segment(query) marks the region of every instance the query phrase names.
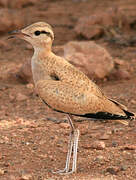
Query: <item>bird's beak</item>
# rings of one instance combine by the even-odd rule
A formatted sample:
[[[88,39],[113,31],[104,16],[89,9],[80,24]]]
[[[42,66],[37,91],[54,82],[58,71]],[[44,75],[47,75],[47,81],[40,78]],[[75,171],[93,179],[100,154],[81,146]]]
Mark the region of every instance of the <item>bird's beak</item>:
[[[8,33],[9,35],[8,39],[9,39],[13,38],[18,37],[23,39],[25,36],[29,36],[28,35],[22,32],[20,31],[22,30],[15,30],[13,31],[12,31]]]

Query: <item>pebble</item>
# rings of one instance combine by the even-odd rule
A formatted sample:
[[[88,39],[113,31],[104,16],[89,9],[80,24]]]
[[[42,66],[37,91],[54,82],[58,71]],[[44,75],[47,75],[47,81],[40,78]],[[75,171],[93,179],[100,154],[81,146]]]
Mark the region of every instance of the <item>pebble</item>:
[[[109,139],[109,135],[105,133],[106,134],[100,135],[102,136],[98,139],[103,140],[108,140]]]
[[[112,134],[115,134],[119,132],[119,131],[123,131],[125,129],[121,128],[116,128],[112,130]]]
[[[128,167],[129,166],[123,165],[120,167],[121,172],[122,171],[126,171]]]
[[[132,104],[136,104],[136,100],[132,99],[131,102]]]
[[[33,89],[34,87],[35,86],[31,83],[29,83],[25,86],[29,89]]]
[[[116,58],[115,57],[114,62],[119,65],[124,65],[125,64],[125,60],[119,59],[120,58]]]
[[[0,175],[4,175],[5,171],[2,169],[0,169]]]
[[[136,145],[131,145],[127,144],[129,145],[123,145],[125,146],[121,147],[121,150],[136,150]]]
[[[106,171],[113,175],[117,175],[117,173],[118,169],[113,167],[110,167],[106,169]]]
[[[57,124],[60,124],[61,122],[61,120],[57,118],[53,117],[47,117],[47,120],[51,121]]]
[[[67,129],[71,126],[67,123],[60,123],[60,127],[66,129]]]
[[[104,159],[105,158],[101,155],[100,155],[96,157],[95,161],[100,161]]]
[[[95,142],[91,144],[87,144],[83,145],[83,148],[88,149],[92,149],[101,150],[105,149],[106,146],[104,142],[102,141],[95,141]]]
[[[112,147],[117,147],[118,145],[118,143],[114,141],[112,141]]]
[[[16,100],[19,101],[23,101],[29,98],[25,95],[21,93],[18,93],[16,97]]]
[[[24,174],[26,175],[22,175],[21,180],[32,180],[32,175],[30,174]]]

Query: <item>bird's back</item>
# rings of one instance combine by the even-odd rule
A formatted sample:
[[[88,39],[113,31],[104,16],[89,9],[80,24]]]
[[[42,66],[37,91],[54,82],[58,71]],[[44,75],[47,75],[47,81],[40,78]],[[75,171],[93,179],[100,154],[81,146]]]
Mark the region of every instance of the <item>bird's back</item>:
[[[87,76],[72,65],[64,59],[60,57],[55,55],[52,53],[51,55],[42,59],[38,60],[42,66],[42,68],[46,75],[46,80],[45,77],[36,83],[36,85],[40,95],[46,102],[49,106],[58,111],[78,115],[87,115],[91,117],[92,114],[103,113],[107,118],[107,115],[110,119],[110,113],[113,118],[113,115],[122,116],[126,116],[125,110],[126,112],[127,108],[125,106],[121,105],[119,105],[116,101],[116,103],[112,100],[108,99],[102,92],[96,84],[90,80]]]

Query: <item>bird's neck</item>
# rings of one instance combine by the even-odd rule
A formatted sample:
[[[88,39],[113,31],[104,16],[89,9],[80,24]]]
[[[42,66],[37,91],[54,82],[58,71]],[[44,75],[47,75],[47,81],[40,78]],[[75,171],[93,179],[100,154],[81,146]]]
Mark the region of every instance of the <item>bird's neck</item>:
[[[33,55],[31,63],[32,63],[32,70],[33,78],[35,85],[39,80],[43,80],[48,78],[47,77],[49,74],[49,70],[48,65],[49,67],[52,63],[53,65],[52,58],[54,55],[51,50],[51,46],[45,47],[34,47],[34,55]]]
[[[48,45],[47,43],[47,45],[39,47],[35,46],[34,47],[34,56],[45,57],[49,56],[52,50],[51,49],[51,45]]]

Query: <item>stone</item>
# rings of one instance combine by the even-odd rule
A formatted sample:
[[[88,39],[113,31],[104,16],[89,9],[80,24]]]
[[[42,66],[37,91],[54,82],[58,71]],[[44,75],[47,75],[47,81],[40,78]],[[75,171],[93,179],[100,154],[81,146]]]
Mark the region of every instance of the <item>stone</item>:
[[[118,169],[114,167],[108,167],[106,170],[107,172],[113,175],[117,175]]]
[[[119,79],[126,79],[127,80],[131,78],[131,76],[129,72],[127,70],[123,69],[121,69],[121,68],[117,70],[116,73],[116,77]]]
[[[16,97],[16,100],[19,101],[23,101],[29,98],[25,95],[21,93],[18,93]]]
[[[105,134],[101,135],[99,139],[102,140],[108,140],[110,136],[108,134],[104,133]]]
[[[21,0],[17,1],[19,0],[15,0],[13,1],[9,0],[9,7],[12,8],[21,8],[34,5],[37,1],[35,0]]]
[[[70,128],[70,125],[67,123],[60,123],[60,127],[66,129]]]
[[[83,145],[83,148],[87,149],[91,149],[102,150],[106,148],[104,147],[106,147],[104,142],[102,141],[95,141],[92,143]]]
[[[4,175],[5,171],[2,169],[0,169],[0,175]]]
[[[89,42],[84,41],[80,42],[75,41],[71,41],[64,45],[64,56],[69,62],[75,66],[80,70],[84,72],[90,79],[96,79],[94,80],[101,79],[102,79],[109,75],[112,70],[113,70],[114,66],[114,62],[112,58],[105,48],[104,48],[92,41],[87,41]]]
[[[32,180],[33,178],[31,174],[23,174],[21,178],[21,180]]]
[[[131,74],[126,70],[122,68],[117,68],[119,69],[114,69],[110,75],[109,79],[110,78],[112,80],[116,79],[117,80],[122,80],[120,79],[124,80],[122,79],[129,80],[131,78]]]
[[[125,65],[125,60],[119,59],[120,58],[115,58],[114,61],[117,65]]]
[[[126,171],[128,168],[128,166],[126,165],[122,165],[120,168],[121,171]]]
[[[95,38],[99,37],[103,34],[109,29],[106,28],[117,27],[124,31],[130,29],[130,27],[127,19],[125,13],[118,8],[116,7],[112,7],[103,12],[97,12],[97,13],[90,16],[87,16],[79,18],[77,25],[75,27],[75,32],[79,35],[81,35],[87,39]]]
[[[117,147],[118,145],[118,144],[116,141],[112,141],[112,147]]]
[[[34,5],[36,2],[36,0],[0,0],[0,6],[8,8],[21,8],[26,7],[32,5]]]
[[[123,150],[136,150],[136,145],[132,145],[126,144],[128,145],[121,146],[120,149]]]
[[[20,11],[16,10],[9,9],[5,8],[1,9],[0,10],[0,15],[1,19],[0,24],[0,33],[5,33],[11,31],[15,29],[17,29],[21,28],[24,24],[24,19]],[[19,17],[21,18],[18,18]]]
[[[96,161],[100,162],[101,161],[105,158],[101,155],[100,155],[96,157],[95,160]]]
[[[34,89],[34,85],[30,83],[29,83],[25,86],[29,89]]]

